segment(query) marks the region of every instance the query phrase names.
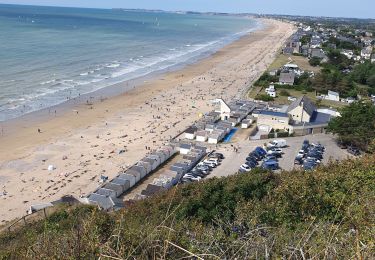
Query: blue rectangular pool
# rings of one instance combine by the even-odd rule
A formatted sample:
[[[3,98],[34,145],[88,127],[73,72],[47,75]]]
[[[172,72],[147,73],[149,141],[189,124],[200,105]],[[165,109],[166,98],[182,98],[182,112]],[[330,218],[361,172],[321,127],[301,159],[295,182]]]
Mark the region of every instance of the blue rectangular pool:
[[[226,143],[230,142],[230,141],[234,135],[237,131],[238,129],[236,128],[234,128],[224,137],[223,142]]]

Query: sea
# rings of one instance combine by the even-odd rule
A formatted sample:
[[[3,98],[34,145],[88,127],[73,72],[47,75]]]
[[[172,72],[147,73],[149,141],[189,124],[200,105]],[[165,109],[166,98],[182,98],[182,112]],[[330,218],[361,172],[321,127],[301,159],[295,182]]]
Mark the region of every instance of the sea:
[[[91,93],[123,81],[134,79],[179,65],[186,64],[213,53],[223,46],[260,27],[260,23],[255,20],[243,17],[204,14],[112,9],[93,9],[4,5],[0,5],[0,122],[16,118],[28,113],[54,106],[81,95]]]

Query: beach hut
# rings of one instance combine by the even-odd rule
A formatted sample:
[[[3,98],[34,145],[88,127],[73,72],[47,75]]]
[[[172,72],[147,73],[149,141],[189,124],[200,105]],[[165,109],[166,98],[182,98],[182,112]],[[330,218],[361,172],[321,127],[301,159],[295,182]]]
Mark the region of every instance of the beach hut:
[[[180,154],[181,154],[185,155],[189,153],[192,146],[189,144],[180,144]]]
[[[129,170],[136,172],[138,172],[140,175],[140,179],[141,179],[145,176],[147,175],[147,170],[144,166],[140,165],[133,165]]]
[[[117,199],[106,196],[93,193],[88,198],[89,203],[98,205],[100,207],[104,210],[116,209],[124,207],[122,201]]]
[[[115,178],[110,182],[118,185],[121,185],[123,190],[123,192],[125,192],[130,189],[130,181],[128,180],[117,177]]]
[[[207,132],[202,130],[203,131],[198,131],[196,135],[196,141],[201,142],[206,142],[207,140]]]
[[[112,190],[103,188],[101,188],[97,189],[94,193],[96,194],[103,195],[103,196],[116,198],[117,196],[116,192]]]
[[[112,183],[111,182],[106,184],[102,187],[105,189],[111,190],[115,192],[116,196],[117,197],[121,196],[124,191],[122,186],[114,183]]]
[[[156,154],[161,160],[161,164],[165,162],[169,157],[169,156],[167,157],[165,153],[163,151],[159,150],[155,152],[155,156]]]
[[[215,124],[206,124],[205,129],[205,131],[210,132],[212,132],[215,128]]]
[[[157,167],[162,164],[163,161],[158,154],[154,153],[149,155],[146,157],[154,160],[157,162]]]
[[[187,128],[184,133],[186,139],[193,140],[195,139],[195,135],[197,131],[197,127],[191,126],[192,127]]]
[[[136,164],[140,166],[141,166],[146,169],[146,173],[149,174],[152,170],[152,164],[149,162],[143,161],[143,159]]]
[[[216,132],[213,132],[213,133],[209,135],[208,139],[208,143],[213,144],[218,144],[221,139],[221,134]]]
[[[117,178],[123,179],[127,181],[129,181],[130,188],[134,186],[136,184],[136,180],[135,176],[129,174],[123,173],[125,174],[120,174]]]
[[[160,164],[159,163],[155,158],[146,157],[141,160],[144,162],[146,162],[150,164],[151,168],[152,171],[156,169]]]
[[[241,127],[242,129],[246,129],[250,127],[251,125],[251,120],[247,119],[243,120],[241,123]]]
[[[135,177],[135,183],[138,183],[139,182],[141,178],[141,174],[137,171],[131,170],[130,169],[128,170],[124,173],[131,175]]]

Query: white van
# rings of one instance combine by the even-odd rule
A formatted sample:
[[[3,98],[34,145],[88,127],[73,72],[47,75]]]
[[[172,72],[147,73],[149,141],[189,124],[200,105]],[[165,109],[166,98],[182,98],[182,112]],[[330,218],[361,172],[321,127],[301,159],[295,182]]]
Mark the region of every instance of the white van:
[[[270,147],[283,148],[287,146],[287,143],[285,139],[276,139],[278,140],[274,140],[268,144],[268,147]]]

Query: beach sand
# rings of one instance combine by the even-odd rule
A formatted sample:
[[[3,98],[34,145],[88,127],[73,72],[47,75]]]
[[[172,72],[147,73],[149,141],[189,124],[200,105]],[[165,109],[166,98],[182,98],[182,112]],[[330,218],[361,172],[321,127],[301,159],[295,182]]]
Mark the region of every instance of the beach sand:
[[[4,222],[24,215],[31,204],[54,201],[67,194],[85,195],[94,190],[99,185],[98,181],[101,174],[111,177],[116,176],[120,170],[133,164],[147,153],[146,147],[157,148],[198,119],[198,115],[213,110],[210,100],[221,97],[225,100],[242,97],[251,83],[257,79],[272,62],[287,38],[294,32],[295,28],[290,24],[272,20],[263,20],[265,28],[252,33],[223,48],[213,55],[194,64],[186,66],[180,70],[160,75],[123,94],[90,104],[78,104],[63,113],[51,114],[41,120],[22,120],[2,125],[4,131],[0,138],[0,221]],[[48,172],[48,165],[54,165],[56,169]],[[118,85],[118,87],[126,87],[126,82]]]

